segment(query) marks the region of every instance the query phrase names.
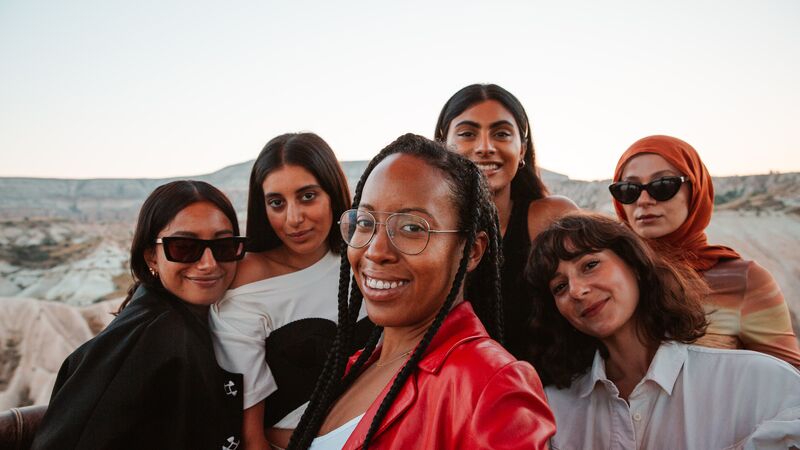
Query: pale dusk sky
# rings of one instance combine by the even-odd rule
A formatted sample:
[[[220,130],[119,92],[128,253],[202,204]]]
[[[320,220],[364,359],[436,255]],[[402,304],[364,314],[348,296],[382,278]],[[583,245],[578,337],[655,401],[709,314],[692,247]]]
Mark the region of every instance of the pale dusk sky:
[[[690,142],[699,152],[714,176],[800,170],[800,1],[590,1],[294,2],[124,1],[0,0],[0,176],[80,178],[192,176],[254,158],[269,138],[287,131],[313,130],[329,142],[341,160],[368,159],[401,133],[414,132],[431,137],[441,105],[459,88],[475,82],[495,82],[515,94],[528,109],[540,166],[579,179],[609,179],[618,157],[634,140],[652,134],[670,134]]]

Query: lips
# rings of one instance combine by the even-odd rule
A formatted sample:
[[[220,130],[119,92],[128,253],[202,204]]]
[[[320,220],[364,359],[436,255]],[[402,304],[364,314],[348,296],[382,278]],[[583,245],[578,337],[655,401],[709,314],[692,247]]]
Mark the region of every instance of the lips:
[[[503,164],[499,162],[489,161],[473,161],[480,170],[487,174],[492,174],[500,170]]]
[[[661,218],[661,215],[649,214],[645,214],[637,216],[635,220],[640,223],[645,224],[651,223]]]
[[[362,273],[363,281],[362,292],[367,300],[372,301],[385,301],[392,300],[398,297],[409,284],[409,280],[381,275],[376,275],[370,276]]]
[[[210,288],[215,286],[223,277],[223,275],[215,275],[213,276],[201,276],[193,277],[187,276],[186,279],[199,286],[205,288]]]
[[[588,307],[583,310],[580,314],[581,317],[584,318],[592,317],[598,314],[602,310],[609,300],[610,299],[605,299],[594,303]]]
[[[312,229],[307,229],[309,230],[305,230],[292,233],[287,233],[286,236],[291,239],[295,241],[301,241],[308,237],[312,231]]]

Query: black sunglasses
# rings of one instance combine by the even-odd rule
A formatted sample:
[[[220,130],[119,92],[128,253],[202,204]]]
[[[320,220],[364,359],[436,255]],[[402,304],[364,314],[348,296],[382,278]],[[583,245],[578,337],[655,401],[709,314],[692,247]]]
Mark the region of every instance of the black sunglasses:
[[[246,237],[227,237],[208,240],[189,237],[174,237],[162,237],[155,240],[155,244],[162,244],[164,249],[164,253],[168,261],[182,263],[193,263],[200,260],[206,248],[210,248],[213,256],[217,262],[230,262],[239,260],[243,258],[245,254],[245,247]]]
[[[684,176],[668,176],[654,180],[647,184],[625,181],[616,182],[608,186],[613,197],[621,203],[626,204],[632,204],[639,198],[643,190],[646,190],[650,196],[657,201],[665,201],[670,199],[676,195],[680,189],[682,183],[690,181]]]

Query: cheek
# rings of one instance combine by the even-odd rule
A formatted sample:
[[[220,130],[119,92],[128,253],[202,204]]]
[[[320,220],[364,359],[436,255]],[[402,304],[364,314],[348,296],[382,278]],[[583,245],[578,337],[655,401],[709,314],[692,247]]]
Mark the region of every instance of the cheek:
[[[636,206],[636,202],[632,204],[624,204],[623,203],[622,208],[625,213],[627,220],[625,220],[629,223],[631,223],[634,216]]]

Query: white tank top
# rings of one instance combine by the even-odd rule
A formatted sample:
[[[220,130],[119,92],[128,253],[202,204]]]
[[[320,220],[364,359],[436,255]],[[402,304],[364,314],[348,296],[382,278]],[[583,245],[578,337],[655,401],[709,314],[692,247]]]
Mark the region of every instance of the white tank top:
[[[322,436],[319,436],[313,440],[308,450],[341,450],[360,421],[365,414],[361,414],[339,427]]]

